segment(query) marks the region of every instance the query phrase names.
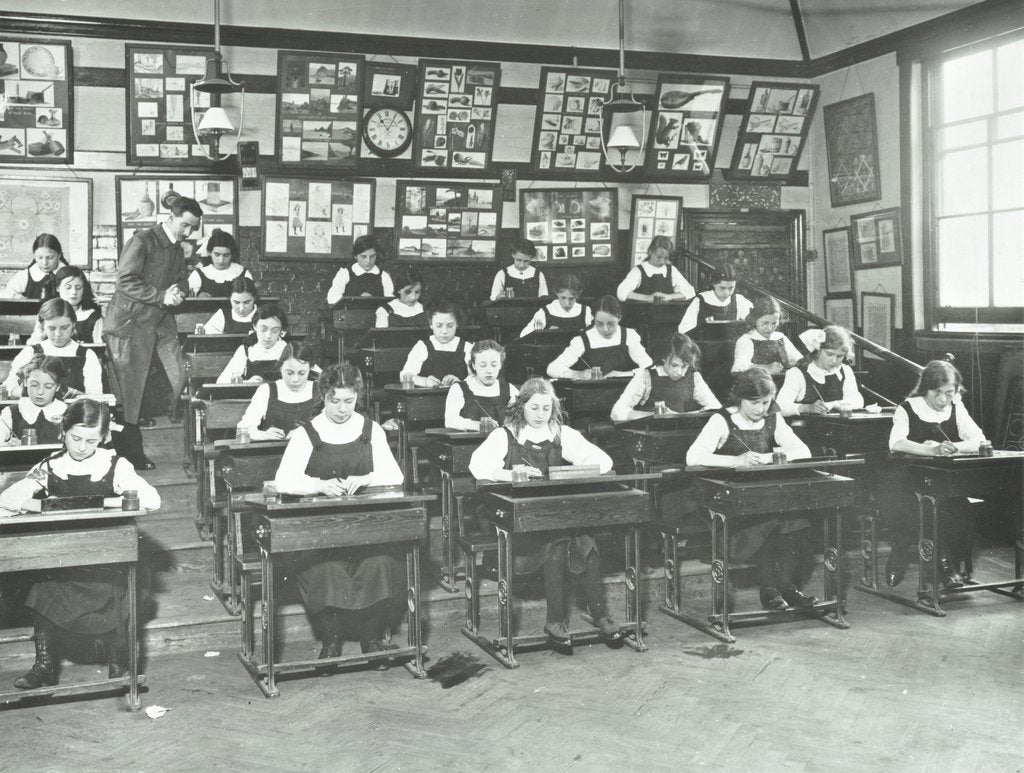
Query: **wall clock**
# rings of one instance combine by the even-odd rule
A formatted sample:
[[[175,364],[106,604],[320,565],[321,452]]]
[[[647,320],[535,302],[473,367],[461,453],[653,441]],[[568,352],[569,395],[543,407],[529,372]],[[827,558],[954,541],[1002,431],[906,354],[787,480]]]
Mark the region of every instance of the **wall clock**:
[[[366,113],[363,124],[363,137],[371,152],[382,157],[391,157],[398,156],[410,146],[413,138],[412,123],[406,113],[401,110],[390,107],[376,107]]]

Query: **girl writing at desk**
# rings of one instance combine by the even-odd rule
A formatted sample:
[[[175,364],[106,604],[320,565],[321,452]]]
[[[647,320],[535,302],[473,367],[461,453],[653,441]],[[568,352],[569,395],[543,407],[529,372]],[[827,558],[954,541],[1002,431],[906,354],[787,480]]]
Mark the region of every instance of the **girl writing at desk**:
[[[784,381],[778,395],[778,404],[783,416],[795,416],[801,414],[824,414],[834,409],[860,409],[864,407],[864,400],[858,388],[852,368],[845,362],[853,356],[853,344],[848,332],[842,327],[831,325],[821,330],[817,329],[806,330],[800,337],[809,351],[808,356],[801,359],[797,366],[786,371]]]
[[[259,307],[253,318],[252,331],[256,342],[249,344],[244,344],[238,348],[215,383],[232,383],[237,379],[242,381],[260,383],[274,378],[278,371],[280,358],[286,346],[284,337],[287,333],[288,323],[287,318],[283,311],[274,303]]]
[[[241,278],[254,279],[249,271],[236,261],[239,256],[238,244],[231,234],[219,229],[214,229],[205,243],[205,252],[210,262],[199,266],[191,272],[187,280],[191,295],[198,296],[227,298],[232,293],[234,280]]]
[[[458,310],[454,303],[442,300],[428,314],[431,335],[413,345],[401,371],[402,376],[412,376],[414,384],[421,387],[451,386],[468,374],[467,365],[472,344],[457,335],[459,320]]]
[[[776,390],[773,379],[763,367],[756,366],[735,375],[729,407],[712,416],[687,452],[687,466],[721,467],[725,468],[772,464],[774,447],[780,447],[790,461],[811,457],[809,449],[792,431],[778,412],[772,411]],[[736,561],[754,560],[758,570],[760,600],[763,607],[770,611],[814,605],[816,598],[801,593],[804,567],[810,555],[807,539],[811,524],[804,518],[766,517],[748,526],[730,530],[729,541],[730,559]]]
[[[128,673],[128,647],[135,644],[127,641],[128,597],[125,571],[119,568],[90,567],[51,571],[33,584],[25,603],[32,612],[36,658],[30,670],[13,682],[20,690],[56,685],[59,679],[61,640],[71,634],[97,638],[104,643],[108,658],[108,679],[120,678]],[[71,404],[62,418],[65,450],[39,463],[21,480],[0,494],[0,507],[16,512],[38,510],[37,496],[64,497],[95,495],[117,497],[128,491],[137,492],[141,509],[154,510],[160,508],[160,496],[156,489],[139,476],[130,462],[108,449],[100,447],[109,432],[109,413],[106,405],[83,397]]]
[[[2,294],[4,298],[23,298],[44,300],[55,297],[54,273],[62,263],[68,265],[63,253],[61,243],[57,237],[48,233],[42,233],[37,236],[32,245],[32,259],[26,267],[16,272],[8,282]]]
[[[215,312],[204,325],[204,332],[210,335],[248,333],[252,331],[259,298],[258,290],[254,281],[247,277],[239,276],[232,281],[226,307]]]
[[[255,441],[266,440],[279,440],[289,437],[299,425],[313,418],[322,410],[322,401],[316,381],[309,378],[319,374],[315,361],[315,353],[311,344],[305,341],[286,343],[278,360],[279,378],[259,385],[237,426],[249,429],[250,438]]]
[[[654,362],[645,349],[636,331],[621,326],[622,306],[614,296],[605,296],[600,300],[594,315],[594,325],[572,340],[568,346],[547,368],[547,375],[552,378],[582,378],[587,370],[599,368],[604,377],[620,377],[629,376],[651,366]]]
[[[721,409],[721,404],[699,373],[700,350],[688,336],[676,333],[668,340],[664,357],[659,365],[637,372],[611,410],[611,420],[617,423],[646,417],[654,414],[656,403],[663,402],[669,413],[683,413],[700,410]]]
[[[445,408],[445,427],[458,430],[481,431],[481,419],[487,418],[499,425],[503,424],[507,411],[518,395],[518,389],[500,376],[505,359],[505,349],[495,341],[487,339],[474,344],[470,352],[470,374],[463,380],[452,385],[448,393]]]
[[[927,364],[914,391],[895,411],[889,439],[889,449],[893,452],[927,457],[977,453],[980,443],[985,440],[984,433],[970,416],[962,401],[962,377],[958,370],[948,362],[935,360]],[[965,517],[945,508],[939,520],[940,568],[946,588],[962,587],[964,579],[959,570],[960,562],[970,556],[971,546],[969,523]],[[902,501],[906,507],[890,508],[901,516],[891,524],[892,549],[886,564],[886,581],[891,586],[897,585],[904,578],[912,546],[916,548],[917,520],[906,516],[917,507],[907,482],[903,482]]]
[[[801,354],[787,337],[778,330],[781,320],[781,307],[773,297],[761,296],[754,304],[747,318],[750,329],[736,340],[732,370],[733,374],[747,370],[754,365],[764,366],[772,376],[781,375],[786,369],[796,364],[801,358]]]
[[[404,476],[390,449],[383,428],[355,410],[364,386],[359,371],[347,362],[329,366],[318,378],[318,387],[325,400],[322,412],[291,434],[275,478],[280,493],[336,497],[354,494],[368,486],[401,486]],[[326,558],[320,553],[313,554],[298,571],[298,582],[304,606],[322,643],[320,659],[340,656],[345,638],[359,638],[363,654],[393,648],[382,641],[395,600],[406,595],[405,568],[390,554],[373,547],[349,549]]]
[[[616,290],[616,297],[621,301],[632,301],[655,302],[691,299],[695,293],[693,287],[671,263],[670,258],[674,248],[672,240],[668,236],[660,235],[654,237],[649,244],[646,260],[631,269]]]
[[[520,333],[520,338],[525,338],[536,330],[571,330],[582,331],[593,325],[593,314],[590,308],[578,302],[583,290],[582,282],[575,274],[567,274],[556,285],[555,299],[537,311]]]
[[[573,428],[563,425],[560,402],[551,383],[536,377],[525,382],[506,418],[505,426],[492,431],[471,457],[469,469],[476,480],[511,481],[513,467],[525,465],[526,472],[533,477],[545,477],[550,467],[565,463],[597,466],[602,474],[612,470],[612,459]],[[569,620],[570,603],[567,597],[566,579],[572,574],[579,578],[591,617],[605,638],[612,639],[619,635],[619,629],[609,616],[605,604],[597,545],[589,534],[541,538],[518,537],[513,569],[518,575],[542,570],[547,608],[544,632],[559,644],[570,643]]]
[[[94,297],[90,282],[81,269],[74,266],[62,266],[54,274],[53,282],[57,289],[57,297],[69,303],[74,310],[76,318],[74,336],[77,341],[84,343],[102,343],[103,324],[101,310]],[[40,342],[45,338],[41,324],[37,324],[36,329],[28,341],[29,344]]]
[[[20,445],[27,430],[35,430],[36,444],[55,444],[61,441],[61,421],[68,404],[57,398],[66,374],[60,359],[37,354],[20,370],[19,379],[23,386],[22,395],[14,406],[5,406],[0,415],[0,443],[7,445]]]
[[[342,267],[336,274],[327,295],[327,303],[331,306],[335,305],[344,297],[355,297],[366,296],[391,298],[395,295],[393,281],[389,273],[378,266],[378,255],[380,248],[374,236],[364,235],[356,239],[352,247],[354,263],[350,266]]]
[[[103,393],[101,364],[96,354],[74,339],[76,320],[75,311],[69,303],[59,298],[54,298],[43,303],[40,309],[38,318],[44,337],[41,342],[25,346],[12,360],[11,371],[3,385],[11,396],[21,396],[23,387],[18,378],[19,371],[38,354],[60,359],[66,374],[63,387],[77,394],[83,393],[97,395]]]
[[[710,277],[711,289],[700,292],[689,304],[679,324],[678,333],[687,333],[711,325],[742,320],[746,319],[752,308],[753,304],[741,294],[736,293],[737,276],[732,264],[726,264],[715,270]]]
[[[512,265],[501,270],[495,275],[492,285],[490,301],[503,297],[506,290],[511,290],[515,298],[528,298],[547,297],[548,287],[544,274],[531,264],[537,258],[537,249],[533,241],[519,237],[512,243]]]
[[[376,310],[375,315],[375,328],[399,327],[418,327],[427,324],[427,314],[420,300],[423,288],[422,278],[419,272],[413,269],[396,272],[393,283],[398,290],[397,296]]]

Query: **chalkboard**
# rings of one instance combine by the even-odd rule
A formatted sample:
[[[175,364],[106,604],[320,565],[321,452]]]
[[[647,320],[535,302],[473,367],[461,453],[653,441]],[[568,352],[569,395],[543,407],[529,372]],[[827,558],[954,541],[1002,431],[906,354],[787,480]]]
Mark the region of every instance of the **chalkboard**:
[[[360,236],[369,233],[373,219],[375,188],[375,180],[338,180],[265,177],[263,184],[263,207],[261,215],[264,258],[279,260],[347,260],[352,258],[352,243]]]
[[[558,265],[589,265],[614,263],[617,259],[617,190],[609,188],[577,189],[529,189],[520,191],[520,228],[522,236],[537,244],[538,261]]]
[[[395,256],[405,262],[488,263],[495,261],[498,230],[501,226],[502,199],[499,184],[403,181],[398,181],[395,211]]]

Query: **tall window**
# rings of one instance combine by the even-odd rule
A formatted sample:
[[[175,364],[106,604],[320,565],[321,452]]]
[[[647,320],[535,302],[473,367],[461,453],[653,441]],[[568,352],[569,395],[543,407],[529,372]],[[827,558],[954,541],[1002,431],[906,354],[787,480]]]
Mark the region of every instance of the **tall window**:
[[[930,103],[931,239],[929,243],[931,262],[932,322],[1021,322],[1024,303],[1024,36],[1016,35],[1011,38],[1003,37],[947,54],[930,67]]]

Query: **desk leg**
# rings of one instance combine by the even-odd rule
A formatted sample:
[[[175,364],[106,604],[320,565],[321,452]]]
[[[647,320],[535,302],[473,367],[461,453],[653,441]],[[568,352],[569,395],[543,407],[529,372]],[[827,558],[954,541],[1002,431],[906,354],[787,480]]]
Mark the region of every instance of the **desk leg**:
[[[247,572],[240,578],[240,600],[239,604],[240,612],[241,650],[246,661],[253,661],[255,646],[255,628],[251,573]]]
[[[129,679],[129,688],[127,706],[127,711],[137,711],[142,707],[139,692],[139,656],[137,582],[137,563],[133,562],[128,565],[127,592],[128,613],[127,636]]]
[[[425,678],[427,674],[423,668],[422,621],[419,606],[420,582],[420,546],[418,542],[411,544],[406,556],[408,589],[407,594],[407,644],[415,649],[414,661],[403,664],[416,678]]]
[[[824,544],[824,574],[823,578],[824,590],[824,601],[835,603],[835,613],[825,613],[823,620],[840,628],[849,628],[849,624],[844,620],[844,594],[841,573],[843,560],[842,537],[842,508],[837,508],[835,513],[834,520],[827,517],[823,518]]]
[[[452,476],[446,471],[441,471],[441,509],[442,521],[443,561],[440,583],[441,587],[449,592],[454,593],[458,591],[456,586],[457,570],[456,566],[455,549],[456,538],[454,526],[454,513],[455,509],[454,482]]]
[[[398,444],[399,461],[407,481],[413,481],[410,468],[408,430],[406,419],[397,419],[399,431]]]
[[[508,667],[513,668],[518,667],[514,652],[513,613],[512,560],[512,546],[511,533],[498,527],[497,531],[498,551],[498,583],[497,594],[499,605],[499,639],[503,640],[503,644],[499,643],[499,649],[504,648],[504,658],[503,663]]]
[[[626,623],[632,630],[632,635],[627,634],[624,640],[627,645],[638,651],[643,652],[648,649],[643,640],[643,625],[641,619],[641,597],[638,570],[640,563],[640,530],[638,526],[627,532],[625,540],[626,565],[624,575],[626,611]]]
[[[1024,507],[1018,508],[1018,530],[1015,542],[1015,577],[1018,578],[1024,577]],[[1013,587],[1012,593],[1018,598],[1024,598],[1024,584],[1018,584]]]
[[[480,618],[480,605],[478,580],[479,576],[476,563],[476,554],[466,555],[466,578],[464,588],[464,593],[466,600],[466,612],[465,629],[474,636],[479,636]]]
[[[876,520],[874,514],[861,512],[858,516],[860,523],[860,536],[861,540],[860,549],[861,579],[861,587],[876,589],[878,577],[877,570],[877,533]]]
[[[938,616],[946,616],[940,605],[941,589],[939,583],[939,569],[940,549],[938,536],[939,520],[938,506],[935,497],[918,493],[919,511],[919,543],[918,547],[920,562],[918,597],[918,606]],[[931,588],[926,587],[929,580]]]
[[[713,534],[712,545],[712,562],[711,569],[713,584],[713,610],[716,603],[719,607],[717,614],[720,615],[720,629],[725,641],[735,643],[735,638],[730,631],[729,590],[729,569],[730,565],[729,548],[729,539],[727,519],[724,514],[711,512]],[[715,538],[716,523],[718,525],[719,537]]]
[[[678,574],[679,563],[678,558],[678,541],[675,534],[666,528],[662,531],[663,539],[663,554],[666,558],[664,564],[664,597],[663,604],[665,608],[676,612],[680,611],[681,599],[680,582]]]
[[[278,697],[279,691],[275,682],[275,614],[273,564],[273,559],[271,554],[261,547],[262,581],[262,597],[263,601],[262,610],[263,648],[264,658],[266,665],[266,674],[263,680],[256,683],[267,698]]]

